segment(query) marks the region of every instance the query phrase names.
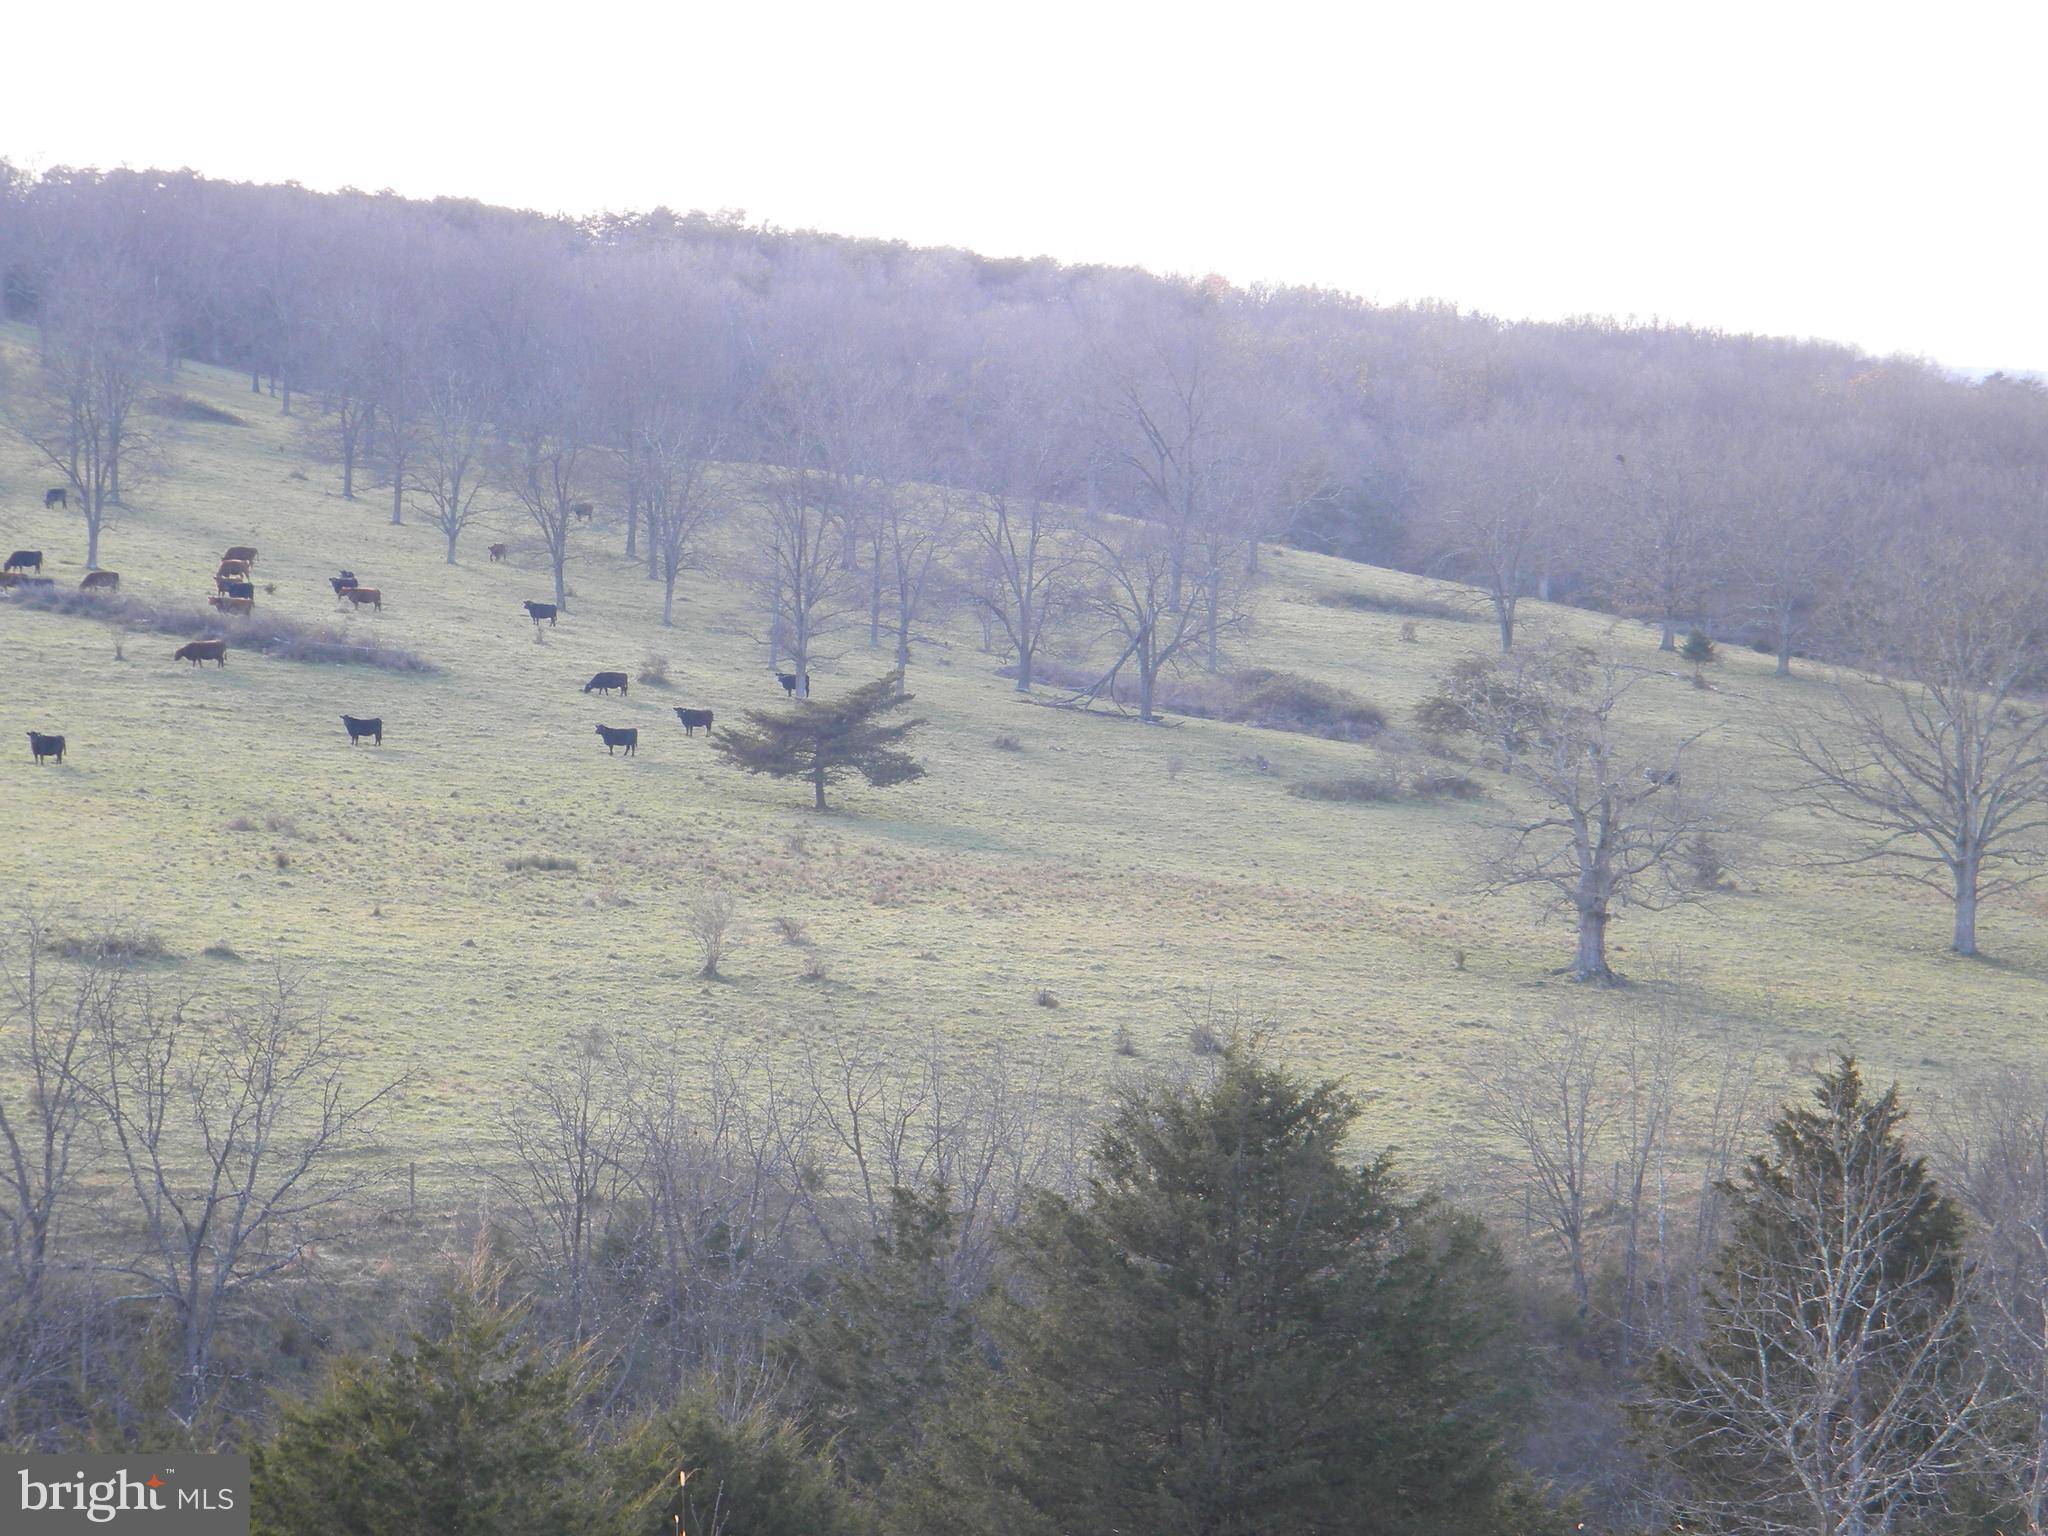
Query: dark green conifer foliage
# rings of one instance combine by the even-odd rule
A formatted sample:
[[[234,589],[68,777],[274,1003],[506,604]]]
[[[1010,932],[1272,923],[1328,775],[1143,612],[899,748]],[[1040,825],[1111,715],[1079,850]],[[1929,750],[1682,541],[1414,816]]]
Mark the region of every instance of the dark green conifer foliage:
[[[1334,1082],[1309,1082],[1269,1060],[1257,1041],[1233,1040],[1208,1081],[1148,1085],[1125,1096],[1097,1145],[1097,1171],[1083,1199],[1040,1196],[1015,1236],[1012,1273],[987,1314],[1000,1360],[978,1389],[958,1392],[921,1458],[918,1476],[889,1502],[900,1529],[921,1532],[1201,1533],[1205,1536],[1300,1536],[1304,1533],[1455,1536],[1539,1530],[1553,1517],[1509,1469],[1500,1444],[1508,1400],[1499,1337],[1504,1281],[1500,1257],[1477,1225],[1407,1191],[1384,1157],[1358,1165],[1344,1150],[1362,1108]]]
[[[910,695],[899,695],[894,674],[862,686],[834,700],[798,699],[781,708],[744,711],[745,728],[721,730],[713,738],[714,749],[728,762],[749,772],[807,781],[813,786],[815,809],[826,810],[826,789],[856,775],[873,787],[887,787],[915,780],[925,774],[923,765],[899,748],[912,731],[925,724],[921,719],[891,720],[886,718],[911,703]]]
[[[253,1452],[253,1530],[260,1536],[564,1536],[600,1530],[587,1445],[574,1417],[580,1387],[580,1361],[547,1359],[522,1341],[520,1310],[498,1304],[498,1272],[480,1261],[446,1294],[436,1320],[383,1358],[346,1358],[334,1364],[321,1391],[310,1400],[285,1404],[277,1432]]]

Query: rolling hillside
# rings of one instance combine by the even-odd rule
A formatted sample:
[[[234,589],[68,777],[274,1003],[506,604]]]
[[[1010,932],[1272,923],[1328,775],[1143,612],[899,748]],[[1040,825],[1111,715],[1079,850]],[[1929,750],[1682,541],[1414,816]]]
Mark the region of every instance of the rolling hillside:
[[[1144,1062],[1186,1056],[1189,1012],[1213,997],[1269,1017],[1302,1058],[1351,1075],[1377,1108],[1373,1136],[1425,1148],[1454,1135],[1459,1064],[1495,1033],[1568,998],[1619,1009],[1641,993],[1580,991],[1551,973],[1569,957],[1569,927],[1528,897],[1475,895],[1471,859],[1505,792],[1491,773],[1474,802],[1333,804],[1288,795],[1291,781],[1371,770],[1380,749],[1193,719],[1160,730],[1020,700],[967,617],[933,631],[911,670],[930,776],[896,791],[847,790],[835,815],[813,815],[801,789],[732,773],[675,723],[672,705],[711,706],[724,722],[779,699],[744,581],[725,571],[685,578],[674,631],[661,630],[659,589],[625,561],[616,521],[582,535],[571,571],[573,612],[538,645],[519,600],[548,596],[545,567],[508,507],[448,567],[433,529],[389,526],[386,498],[340,499],[336,473],[310,461],[273,402],[226,375],[189,367],[173,386],[243,420],[170,425],[166,472],[138,486],[103,549],[128,594],[162,600],[202,596],[222,548],[256,544],[260,604],[371,633],[436,665],[427,675],[231,654],[225,671],[173,663],[174,638],[133,633],[119,661],[107,625],[0,602],[6,651],[4,791],[10,895],[156,930],[173,955],[149,972],[165,988],[229,996],[273,958],[311,974],[376,1071],[417,1068],[399,1123],[425,1160],[470,1144],[494,1107],[566,1033],[597,1026],[777,1044],[825,1038],[1049,1052],[1083,1073],[1114,1071],[1120,1025]],[[1616,924],[1616,963],[1640,973],[1680,956],[1700,1030],[1761,1040],[1780,1069],[1843,1039],[1916,1085],[2038,1045],[2048,990],[2048,904],[2023,896],[1986,913],[1987,962],[1953,959],[1934,897],[1806,867],[1821,829],[1780,806],[1785,770],[1759,742],[1769,707],[1797,703],[1813,683],[1772,679],[1768,658],[1730,651],[1702,692],[1644,628],[1558,608],[1537,619],[1669,668],[1638,695],[1644,732],[1671,737],[1715,723],[1704,757],[1751,789],[1764,832],[1735,894],[1698,908]],[[1333,591],[1423,597],[1427,582],[1279,549],[1237,661],[1297,671],[1375,701],[1399,728],[1446,663],[1494,643],[1487,625],[1425,617],[1407,644],[1400,616],[1319,603]],[[15,441],[0,438],[0,538],[46,550],[60,586],[82,576],[83,529],[40,501],[48,478]],[[739,939],[720,982],[700,981],[683,913],[714,882],[739,899]],[[858,623],[835,635],[812,675],[824,694],[885,670]],[[627,703],[578,692],[598,668],[637,670],[650,651],[670,658],[670,688],[635,685]],[[382,614],[337,615],[324,578],[345,565],[386,594]],[[33,727],[70,738],[63,768],[32,768],[21,733]],[[641,727],[637,759],[606,759],[593,722]],[[338,714],[382,715],[385,745],[351,750]],[[801,924],[811,943],[788,943],[775,919]],[[506,565],[484,558],[496,537],[514,546]],[[536,855],[574,869],[510,868]]]

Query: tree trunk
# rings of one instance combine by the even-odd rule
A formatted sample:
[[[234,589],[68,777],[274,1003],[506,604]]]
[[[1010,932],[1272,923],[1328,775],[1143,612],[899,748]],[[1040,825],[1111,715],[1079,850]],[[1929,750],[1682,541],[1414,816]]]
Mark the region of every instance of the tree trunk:
[[[87,517],[88,545],[86,565],[90,571],[99,569],[98,551],[100,532],[100,518],[96,515]]]
[[[393,526],[402,526],[403,494],[403,482],[402,463],[395,463],[393,467],[393,479],[392,506],[390,522]]]
[[[1578,939],[1572,975],[1575,980],[1609,980],[1613,976],[1606,957],[1605,942],[1609,915],[1605,901],[1594,900],[1582,903],[1579,908]]]
[[[343,444],[344,453],[343,468],[343,499],[353,501],[353,474],[355,458],[355,441],[354,434],[345,434]]]
[[[1502,648],[1504,654],[1512,652],[1514,630],[1514,614],[1512,606],[1504,597],[1495,596],[1494,603]]]
[[[560,611],[566,611],[565,574],[565,559],[558,557],[553,560],[553,574],[555,598],[556,605]]]
[[[446,563],[453,565],[457,563],[457,543],[459,536],[459,529],[449,529],[446,536],[447,540]]]
[[[1034,656],[1034,649],[1021,644],[1018,649],[1017,675],[1015,690],[1020,693],[1028,693],[1031,687]]]
[[[1666,617],[1662,622],[1659,649],[1666,652],[1675,651],[1676,645],[1675,625],[1670,618]]]
[[[1955,871],[1955,921],[1952,948],[1955,953],[1966,956],[1977,956],[1976,921],[1978,898],[1977,859],[1973,856],[1967,856],[1957,864]]]
[[[825,788],[826,784],[824,768],[820,767],[813,773],[814,791],[814,808],[818,811],[822,812],[826,810]]]
[[[673,606],[676,578],[675,571],[666,572],[662,614],[662,623],[665,628],[673,628]]]

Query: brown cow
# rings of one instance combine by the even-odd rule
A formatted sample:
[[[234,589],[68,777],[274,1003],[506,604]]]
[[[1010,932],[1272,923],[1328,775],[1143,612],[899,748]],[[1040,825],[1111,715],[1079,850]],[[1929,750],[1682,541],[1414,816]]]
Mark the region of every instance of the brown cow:
[[[494,563],[502,562],[507,556],[508,546],[504,543],[494,543],[488,546],[489,559]]]
[[[96,570],[86,574],[80,585],[82,590],[117,590],[120,582],[119,573],[108,570]]]
[[[215,595],[208,599],[211,606],[222,613],[245,617],[249,616],[253,611],[253,598]]]
[[[190,661],[195,668],[210,659],[224,669],[227,644],[225,639],[216,638],[190,642],[174,651],[174,659]]]
[[[224,555],[223,560],[238,560],[252,567],[257,557],[257,550],[250,546],[235,546],[228,549]]]
[[[379,589],[358,586],[344,590],[340,595],[358,608],[367,604],[381,612],[381,593]]]
[[[244,560],[235,559],[222,561],[216,573],[216,579],[229,578],[248,579],[250,575],[250,563]]]

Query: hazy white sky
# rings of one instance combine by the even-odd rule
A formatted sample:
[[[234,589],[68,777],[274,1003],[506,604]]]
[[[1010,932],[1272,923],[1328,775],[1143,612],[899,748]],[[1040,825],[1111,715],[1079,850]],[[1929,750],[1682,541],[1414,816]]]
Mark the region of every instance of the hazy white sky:
[[[2048,369],[2041,94],[2048,5],[1719,3],[1325,4],[861,4],[476,4],[115,3],[17,8],[1,37],[0,153],[26,164],[186,165],[219,177],[464,195],[549,210],[734,207],[775,223],[1021,254],[1342,287],[1381,301],[1434,297],[1512,317],[1599,313],[1832,338],[1966,366]]]

